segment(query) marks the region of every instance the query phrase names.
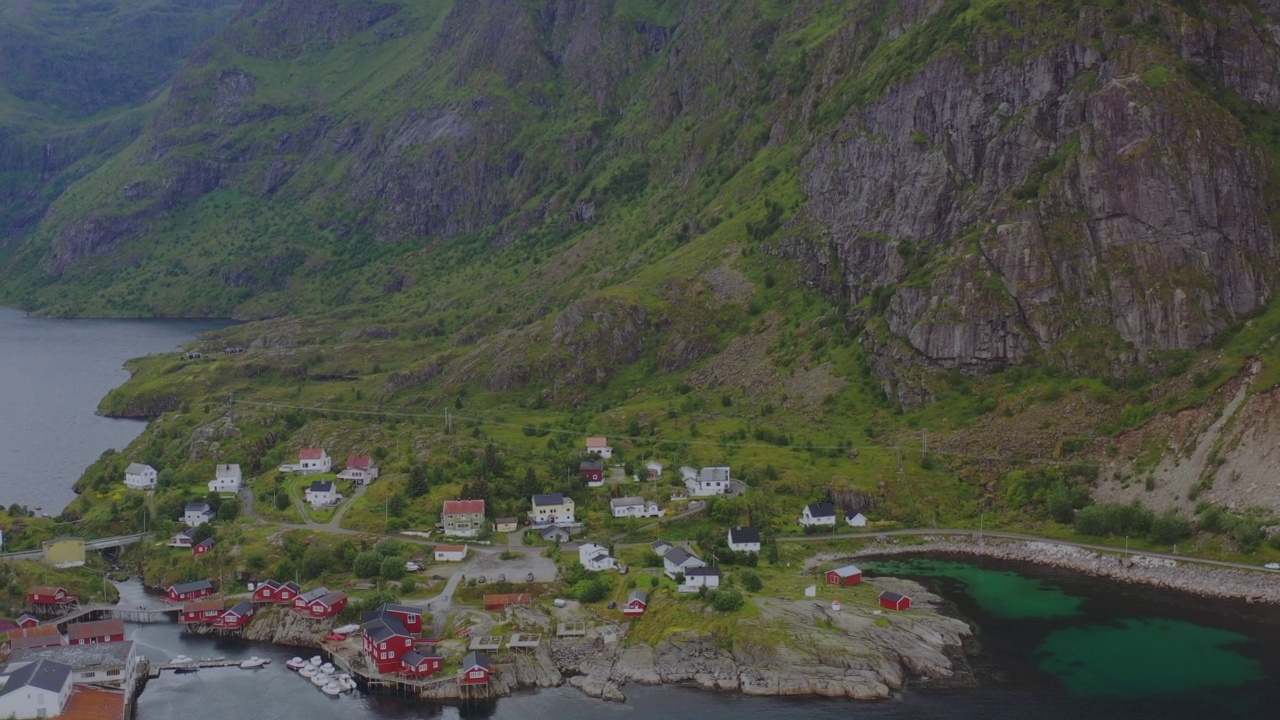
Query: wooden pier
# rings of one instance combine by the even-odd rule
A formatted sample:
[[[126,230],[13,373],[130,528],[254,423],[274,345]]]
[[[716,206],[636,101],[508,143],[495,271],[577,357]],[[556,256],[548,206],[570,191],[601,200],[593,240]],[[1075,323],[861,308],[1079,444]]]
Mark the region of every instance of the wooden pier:
[[[51,624],[62,625],[86,618],[91,619],[119,619],[127,622],[144,624],[149,623],[166,623],[176,620],[178,615],[181,611],[181,607],[165,608],[129,608],[112,605],[96,604],[92,605],[80,606],[65,614],[51,618],[47,622]]]
[[[153,665],[151,666],[149,675],[153,678],[158,677],[162,671],[166,670],[193,669],[191,668],[199,669],[239,667],[242,660],[213,659],[211,660],[197,660],[187,663],[168,663]]]

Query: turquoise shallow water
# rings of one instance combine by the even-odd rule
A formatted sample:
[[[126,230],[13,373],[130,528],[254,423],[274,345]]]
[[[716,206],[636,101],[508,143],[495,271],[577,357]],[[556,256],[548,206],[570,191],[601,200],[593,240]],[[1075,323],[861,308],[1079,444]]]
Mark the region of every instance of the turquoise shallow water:
[[[1079,614],[1083,600],[1043,581],[1025,576],[1013,571],[980,567],[970,563],[915,559],[876,562],[865,567],[881,575],[903,575],[947,578],[962,584],[965,593],[987,613],[995,617],[1007,619],[1051,618],[1069,617]]]

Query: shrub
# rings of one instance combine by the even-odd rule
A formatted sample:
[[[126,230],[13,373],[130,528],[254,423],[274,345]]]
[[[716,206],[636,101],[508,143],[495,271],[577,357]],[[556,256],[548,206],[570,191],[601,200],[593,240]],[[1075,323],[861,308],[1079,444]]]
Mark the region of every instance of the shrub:
[[[722,590],[714,593],[710,598],[711,606],[718,611],[725,612],[732,612],[740,609],[745,605],[745,600],[742,594],[736,590]]]
[[[411,578],[406,578],[401,581],[401,591],[406,594],[411,593],[416,589],[416,582]]]
[[[757,572],[748,570],[741,573],[740,578],[743,587],[752,592],[760,592],[763,588],[763,582]]]
[[[389,580],[399,580],[405,576],[405,572],[404,562],[398,557],[386,557],[381,562],[379,569],[379,576],[384,579]]]
[[[371,552],[363,552],[358,554],[353,561],[352,568],[353,573],[361,578],[371,578],[375,577],[379,574],[382,558],[377,553]]]

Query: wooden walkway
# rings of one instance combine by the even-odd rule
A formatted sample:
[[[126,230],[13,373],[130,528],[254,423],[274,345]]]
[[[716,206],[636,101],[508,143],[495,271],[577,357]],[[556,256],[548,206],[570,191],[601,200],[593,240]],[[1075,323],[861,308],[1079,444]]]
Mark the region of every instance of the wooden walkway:
[[[163,608],[130,608],[113,605],[95,604],[82,606],[66,614],[52,618],[43,624],[53,624],[60,625],[76,621],[83,618],[97,616],[97,619],[112,618],[134,623],[164,623],[175,619],[181,611],[181,607]]]
[[[166,670],[175,670],[187,668],[196,668],[200,669],[217,668],[239,667],[242,661],[240,660],[215,659],[211,660],[198,660],[187,663],[171,663],[152,665],[150,668],[150,678],[158,677],[161,671]]]

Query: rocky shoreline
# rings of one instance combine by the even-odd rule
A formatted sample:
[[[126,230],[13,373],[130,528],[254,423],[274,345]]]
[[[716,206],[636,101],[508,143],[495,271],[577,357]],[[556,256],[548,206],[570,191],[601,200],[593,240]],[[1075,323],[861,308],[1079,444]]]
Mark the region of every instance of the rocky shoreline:
[[[979,539],[957,536],[919,536],[926,542],[913,544],[884,539],[853,552],[822,555],[813,559],[811,563],[840,558],[857,558],[875,556],[940,553],[969,555],[1049,566],[1124,583],[1137,584],[1219,599],[1241,600],[1251,603],[1280,604],[1280,574],[1262,570],[1249,571],[1147,556],[1137,553],[1126,555],[1095,551],[1048,541],[1031,541],[990,538]]]

